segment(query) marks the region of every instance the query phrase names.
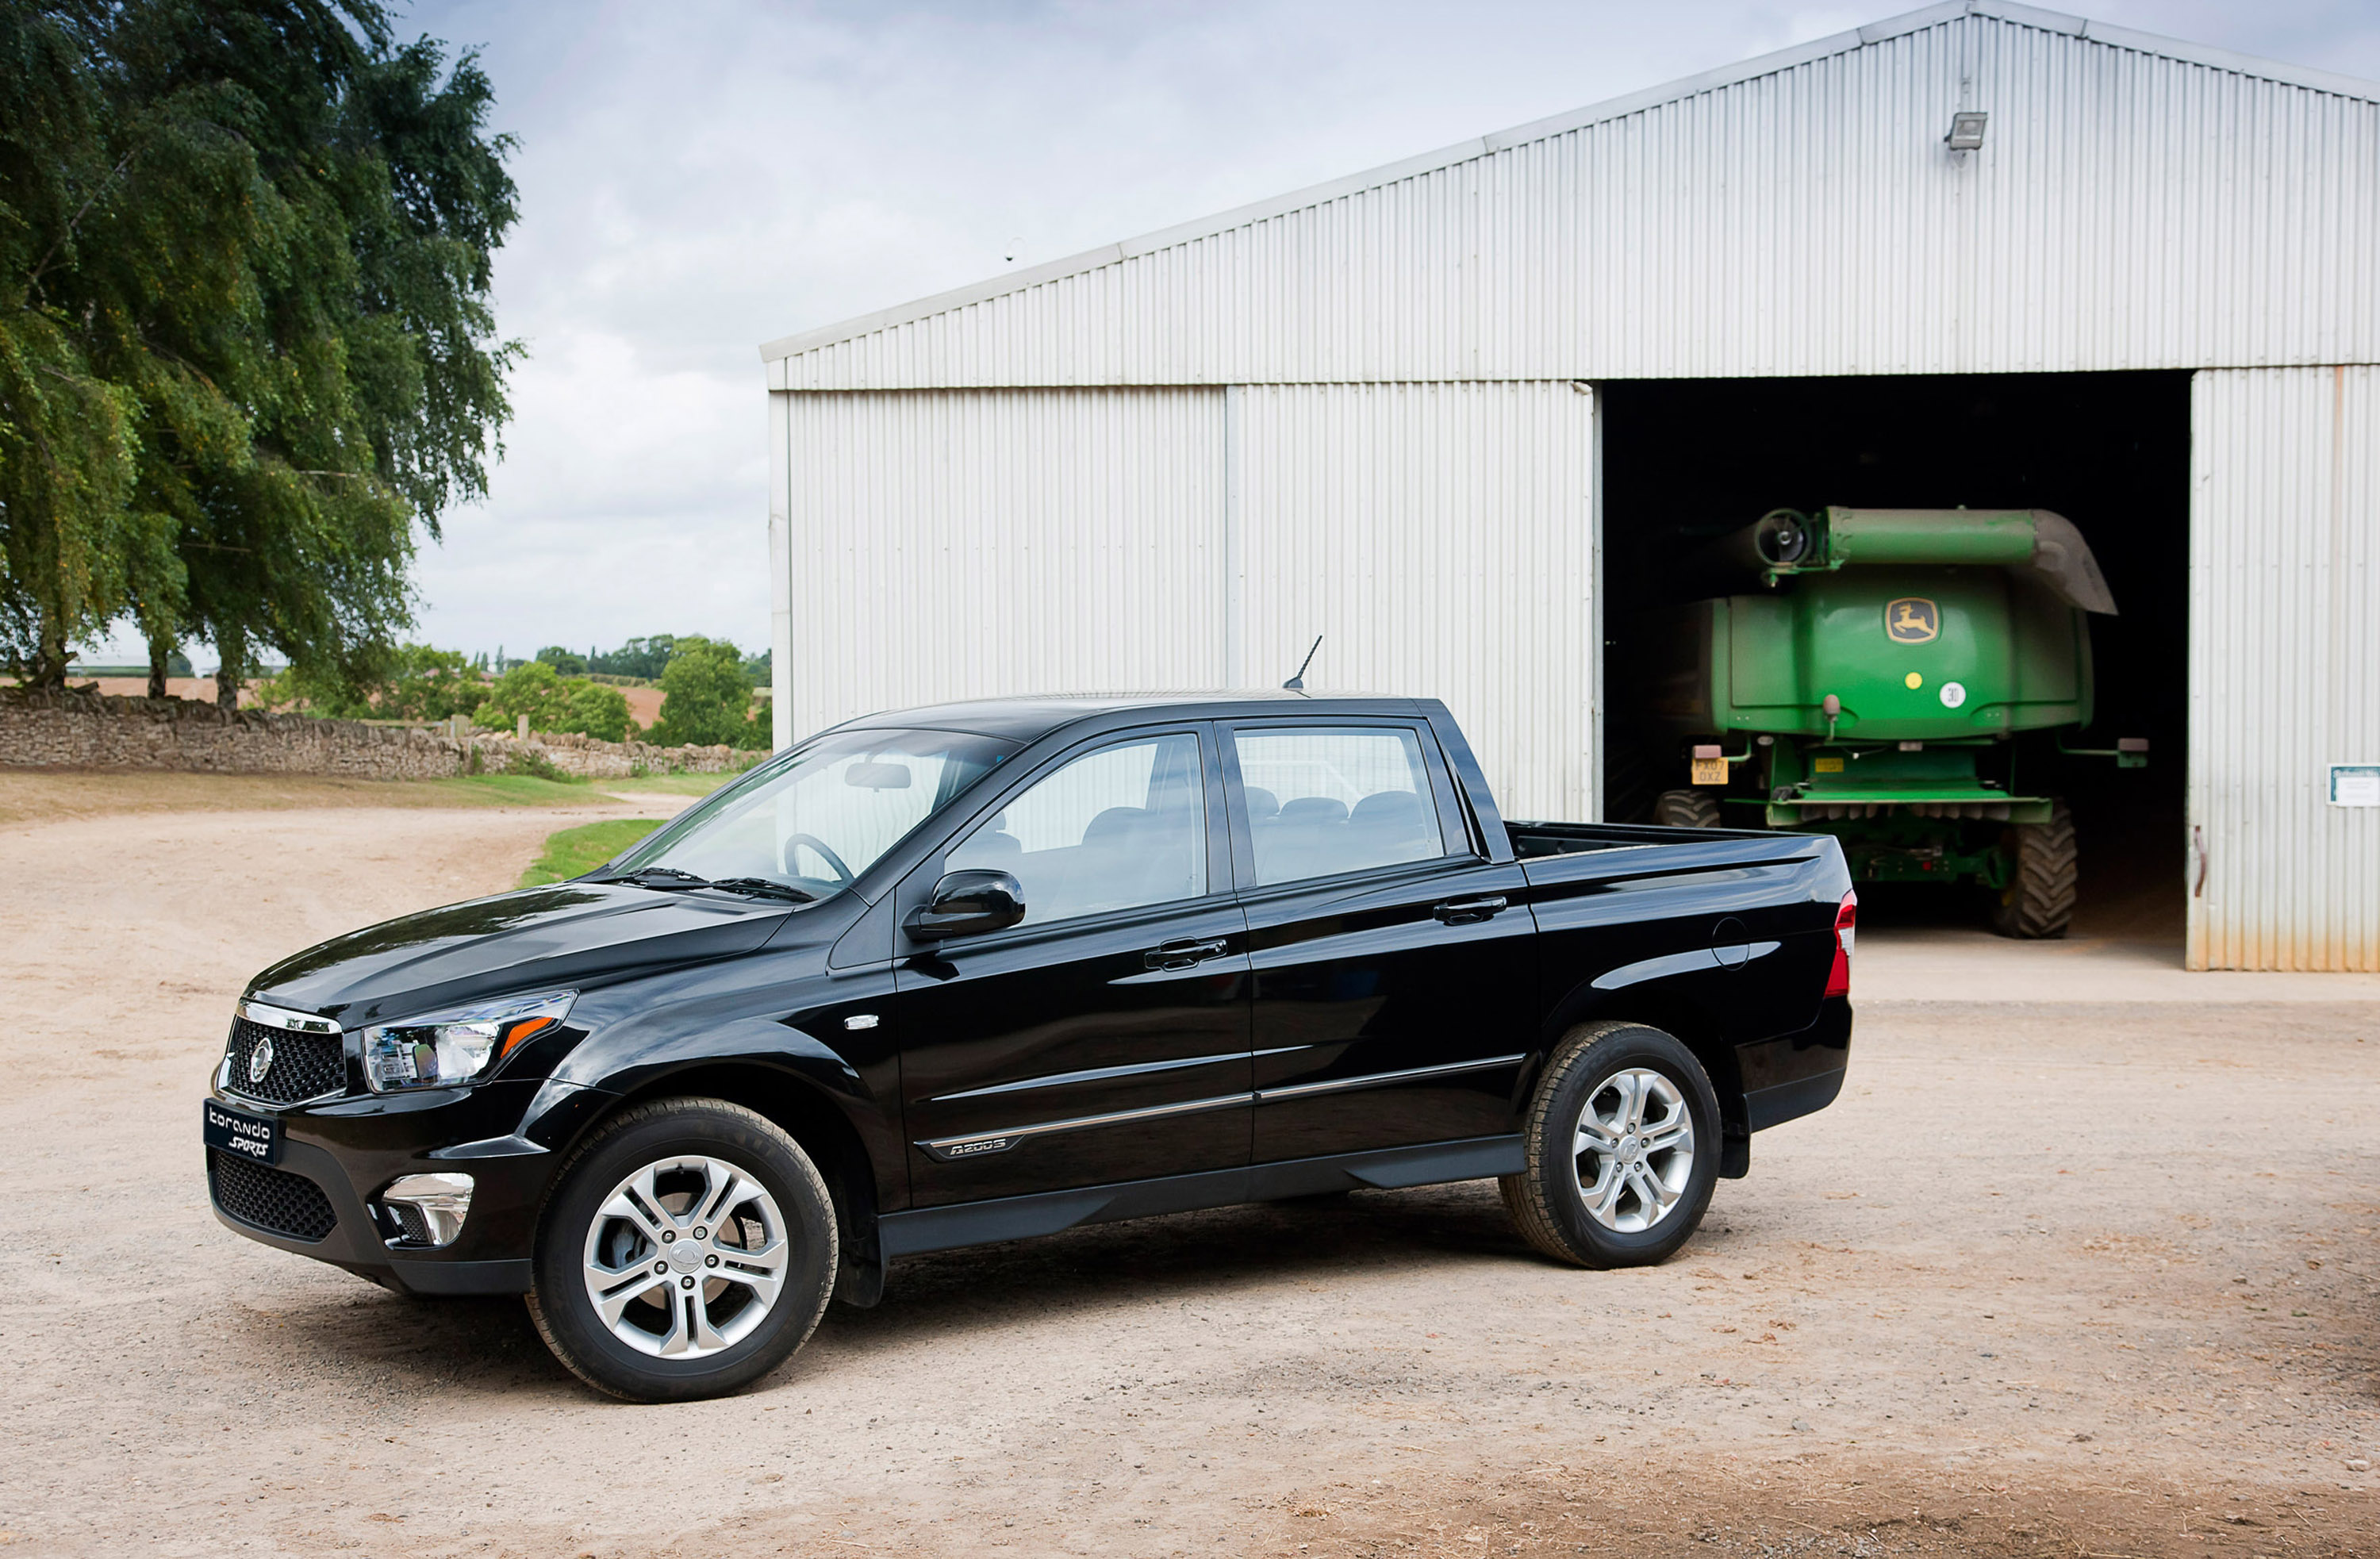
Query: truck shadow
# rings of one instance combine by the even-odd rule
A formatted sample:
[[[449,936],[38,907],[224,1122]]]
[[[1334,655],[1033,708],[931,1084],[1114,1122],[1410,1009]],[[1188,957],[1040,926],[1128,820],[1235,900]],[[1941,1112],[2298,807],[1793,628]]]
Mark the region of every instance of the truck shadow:
[[[1426,1269],[1545,1262],[1513,1230],[1492,1180],[1395,1191],[1364,1191],[1335,1197],[1250,1205],[1085,1226],[1038,1239],[912,1258],[894,1263],[882,1302],[873,1309],[832,1307],[818,1339],[838,1353],[920,1346],[958,1334],[1025,1323],[1074,1311],[1086,1315],[1139,1305],[1208,1304],[1224,1307],[1283,1285]]]
[[[832,1304],[811,1344],[754,1389],[829,1382],[844,1367],[904,1349],[926,1350],[956,1338],[1078,1313],[1086,1321],[1144,1306],[1231,1307],[1299,1283],[1360,1281],[1369,1275],[1545,1261],[1513,1232],[1492,1180],[1244,1206],[1085,1226],[1037,1239],[906,1259],[894,1265],[882,1303],[868,1310]],[[514,1297],[411,1299],[362,1286],[278,1312],[251,1340],[260,1370],[319,1374],[367,1395],[400,1402],[428,1392],[479,1396],[528,1394],[585,1400],[589,1395],[547,1352],[522,1302]],[[1687,1251],[1707,1250],[1727,1230],[1709,1224]]]

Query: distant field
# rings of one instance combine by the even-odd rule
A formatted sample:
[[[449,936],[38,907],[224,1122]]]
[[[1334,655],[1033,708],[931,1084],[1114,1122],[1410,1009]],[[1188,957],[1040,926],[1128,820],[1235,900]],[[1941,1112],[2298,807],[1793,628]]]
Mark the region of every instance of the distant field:
[[[661,826],[663,819],[628,819],[605,821],[558,831],[547,837],[541,856],[521,874],[517,886],[529,887],[574,878],[596,868]]]
[[[426,781],[375,781],[322,777],[181,773],[102,773],[54,771],[0,772],[0,824],[121,813],[274,810],[296,808],[472,808],[570,806],[603,807],[618,797],[706,795],[735,775],[684,774],[591,783],[562,783],[523,776],[483,775]]]

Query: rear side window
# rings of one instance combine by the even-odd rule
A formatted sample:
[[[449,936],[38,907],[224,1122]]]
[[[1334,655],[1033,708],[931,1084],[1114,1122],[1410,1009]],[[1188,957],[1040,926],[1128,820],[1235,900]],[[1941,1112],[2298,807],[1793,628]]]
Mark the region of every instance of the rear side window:
[[[1032,785],[950,853],[946,870],[988,869],[1009,872],[1024,888],[1027,924],[1039,924],[1099,913],[1198,897],[1207,892],[1204,782],[1197,739],[1190,734],[1172,734],[1103,748],[1071,761]]]
[[[1240,731],[1234,736],[1259,886],[1438,858],[1445,852],[1439,822],[1417,735],[1405,727],[1318,726]]]

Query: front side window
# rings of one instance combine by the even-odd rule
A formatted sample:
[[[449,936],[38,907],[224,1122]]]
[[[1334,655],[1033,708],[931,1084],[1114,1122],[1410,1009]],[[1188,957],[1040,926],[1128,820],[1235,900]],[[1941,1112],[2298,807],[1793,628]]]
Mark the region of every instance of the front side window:
[[[1418,737],[1409,727],[1321,727],[1247,730],[1234,734],[1258,886],[1327,876],[1437,858],[1446,851]]]
[[[1190,734],[1172,734],[1106,747],[1074,760],[1030,786],[950,852],[945,870],[989,869],[1011,873],[1023,886],[1027,925],[1196,897],[1206,894],[1205,786],[1197,739]]]
[[[887,729],[829,733],[806,745],[785,761],[710,798],[623,858],[615,871],[622,874],[660,870],[718,882],[771,882],[817,898],[840,890],[986,773],[1020,749],[1014,742],[963,733]]]

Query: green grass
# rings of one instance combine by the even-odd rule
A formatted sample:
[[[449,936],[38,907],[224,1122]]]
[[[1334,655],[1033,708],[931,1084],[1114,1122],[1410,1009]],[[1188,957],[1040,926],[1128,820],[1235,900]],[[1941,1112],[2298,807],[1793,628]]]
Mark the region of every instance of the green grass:
[[[740,772],[732,773],[677,773],[653,774],[621,780],[606,780],[595,782],[600,789],[614,795],[652,794],[699,798],[708,795],[742,775]]]
[[[662,825],[662,819],[630,819],[601,822],[554,832],[546,839],[542,855],[522,873],[517,885],[524,888],[574,878],[607,861]]]
[[[445,805],[599,805],[601,798],[584,781],[557,781],[526,775],[504,774],[480,774],[426,781],[398,782],[435,792]]]

